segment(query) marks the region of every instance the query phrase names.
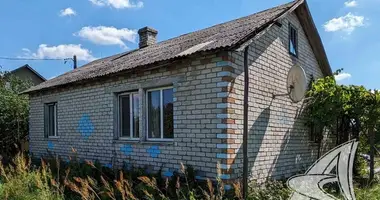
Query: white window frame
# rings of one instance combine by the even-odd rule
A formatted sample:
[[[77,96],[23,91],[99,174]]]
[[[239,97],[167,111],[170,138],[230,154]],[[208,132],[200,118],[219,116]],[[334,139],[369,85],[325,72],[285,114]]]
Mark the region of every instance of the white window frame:
[[[124,140],[140,140],[140,139],[140,129],[138,134],[139,136],[138,138],[133,137],[134,126],[133,109],[133,95],[137,95],[139,98],[140,96],[138,92],[126,92],[118,95],[118,127],[119,131],[118,135],[119,139]],[[129,95],[129,99],[130,109],[129,107],[130,113],[130,132],[129,137],[125,136],[122,135],[122,128],[121,115],[122,107],[121,98],[126,96]],[[139,104],[138,107],[138,112],[140,112],[140,106]],[[141,104],[141,97],[139,103],[140,104]],[[137,113],[138,115],[140,114],[138,113]],[[140,121],[140,116],[139,119]]]
[[[54,121],[54,135],[50,135],[49,131],[48,134],[48,138],[59,138],[58,134],[57,119],[57,102],[51,102],[53,103],[48,103],[45,105],[49,107],[48,108],[51,106],[53,106],[54,110],[54,115],[53,113]],[[48,123],[50,122],[50,118],[48,118]],[[49,117],[50,115],[50,113],[46,113],[48,114]]]
[[[146,98],[146,107],[145,105],[146,111],[146,139],[149,141],[166,141],[170,142],[174,140],[174,132],[173,134],[173,138],[164,138],[164,134],[163,119],[163,105],[162,107],[163,101],[163,90],[168,89],[173,89],[173,86],[168,86],[166,87],[162,87],[154,88],[146,90],[145,94]],[[160,91],[160,130],[161,128],[160,133],[161,138],[149,138],[149,113],[148,96],[148,92],[152,92],[153,91]]]

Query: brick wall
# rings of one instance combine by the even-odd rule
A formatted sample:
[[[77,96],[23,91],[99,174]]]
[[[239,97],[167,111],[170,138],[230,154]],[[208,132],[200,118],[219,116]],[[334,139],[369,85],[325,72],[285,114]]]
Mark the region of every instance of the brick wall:
[[[306,126],[302,116],[303,102],[293,103],[287,95],[273,99],[273,94],[287,94],[286,82],[289,69],[296,64],[302,66],[308,76],[313,75],[316,79],[323,76],[303,30],[295,14],[291,14],[281,21],[282,27],[274,26],[252,43],[249,47],[249,133],[248,150],[250,178],[260,182],[269,178],[284,178],[306,169],[318,158],[318,144],[310,140],[310,130]],[[230,133],[222,136],[228,138],[226,147],[229,152],[224,156],[230,158],[223,166],[226,172],[225,176],[234,179],[241,177],[243,168],[242,136],[243,132],[243,105],[244,83],[244,57],[243,52],[239,53],[231,52],[229,56],[233,62],[227,64],[233,68],[228,75],[230,80],[227,84],[230,91],[228,95],[230,102],[225,106],[229,109],[227,115],[222,117],[230,121],[227,127]],[[289,54],[288,43],[288,26],[289,22],[298,29],[299,53],[298,59]],[[331,145],[323,145],[323,149],[329,149]]]
[[[243,167],[242,158],[243,104],[243,53],[230,52],[190,58],[181,63],[150,71],[121,76],[105,80],[37,94],[31,96],[30,125],[30,149],[34,156],[41,156],[50,152],[60,155],[65,159],[72,154],[72,148],[77,149],[77,154],[81,159],[98,160],[103,164],[119,167],[126,163],[127,167],[149,167],[149,171],[156,171],[161,168],[165,174],[178,170],[181,162],[193,166],[200,171],[197,178],[216,178],[218,162],[222,173],[220,177],[228,182],[241,176]],[[313,74],[315,78],[323,76],[315,57],[296,16],[292,14],[282,21],[283,27],[274,26],[257,40],[250,44],[249,58],[250,66],[249,117],[249,165],[252,179],[264,180],[269,177],[276,178],[287,177],[309,166],[317,157],[317,144],[310,141],[309,130],[302,119],[302,102],[293,104],[287,96],[272,99],[272,94],[282,94],[287,92],[286,87],[287,72],[295,63],[303,67],[308,75]],[[150,142],[145,140],[145,90],[154,87],[173,85],[174,95],[174,142]],[[142,100],[140,108],[140,141],[131,142],[115,138],[117,123],[115,116],[117,109],[117,101],[115,93],[138,90]],[[43,105],[50,102],[58,102],[58,139],[44,138]],[[293,58],[288,52],[288,21],[298,28],[299,40],[299,58]],[[82,136],[80,128],[83,124],[92,131],[88,138]]]
[[[223,120],[216,117],[224,114],[226,110],[223,103],[226,99],[225,87],[222,83],[222,73],[225,56],[221,52],[220,55],[208,55],[187,60],[182,63],[151,71],[130,75],[115,77],[108,80],[65,88],[31,96],[30,123],[30,150],[34,156],[42,156],[49,152],[60,155],[64,160],[73,155],[72,148],[76,149],[79,159],[98,160],[104,165],[120,167],[125,163],[127,167],[147,167],[151,171],[156,171],[162,168],[164,172],[169,174],[180,168],[180,163],[193,166],[200,171],[199,178],[206,177],[215,177],[218,160],[217,155],[223,151],[217,148],[223,139],[217,138],[217,134],[225,132],[222,125]],[[118,134],[116,130],[117,124],[115,118],[117,107],[116,93],[125,91],[138,90],[143,100],[140,111],[144,110],[145,89],[163,86],[173,85],[174,95],[174,142],[150,142],[145,140],[145,120],[140,120],[140,141],[131,142],[114,138],[114,134]],[[44,138],[44,118],[43,113],[44,103],[57,102],[58,134],[60,138]],[[81,126],[85,126],[86,137],[81,136]],[[139,119],[145,119],[145,112],[141,112]]]

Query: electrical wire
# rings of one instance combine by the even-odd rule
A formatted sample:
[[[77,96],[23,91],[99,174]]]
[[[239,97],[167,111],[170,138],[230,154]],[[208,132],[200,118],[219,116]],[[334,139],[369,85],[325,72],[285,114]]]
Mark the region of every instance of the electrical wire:
[[[64,58],[60,59],[56,58],[58,59],[50,58],[45,58],[41,59],[37,58],[20,58],[4,57],[0,57],[0,59],[5,60],[16,60],[14,61],[20,60],[20,61],[24,60],[39,61],[63,61],[68,60],[73,58]]]

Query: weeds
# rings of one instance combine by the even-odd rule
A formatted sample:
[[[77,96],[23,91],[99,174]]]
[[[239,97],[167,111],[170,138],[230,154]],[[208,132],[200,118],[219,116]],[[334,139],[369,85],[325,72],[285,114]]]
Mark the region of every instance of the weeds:
[[[140,199],[149,200],[167,200],[171,199],[192,200],[200,199],[213,200],[225,200],[229,199],[242,200],[241,183],[237,182],[233,183],[233,190],[226,192],[223,181],[218,177],[214,180],[207,179],[206,181],[200,182],[195,179],[194,170],[190,167],[186,167],[182,164],[179,172],[174,174],[172,178],[162,178],[160,173],[149,176],[143,175],[143,170],[127,171],[121,171],[114,173],[107,168],[101,167],[99,163],[88,161],[84,163],[80,163],[73,159],[68,163],[62,162],[56,157],[45,161],[41,160],[39,167],[32,165],[30,159],[20,154],[13,159],[13,163],[6,166],[0,165],[0,199],[11,200],[27,200],[31,199],[42,200],[59,200],[63,199],[74,200],[100,200],[104,199],[109,200],[136,200]],[[263,185],[258,185],[252,182],[249,186],[249,190],[248,199],[253,200],[277,200],[288,199],[291,192],[283,182],[274,181],[270,181]],[[380,188],[378,184],[372,183],[371,185],[365,186],[358,185],[356,188],[357,199],[379,199],[380,193]]]
[[[64,199],[62,192],[61,192],[59,184],[55,181],[49,168],[42,161],[42,165],[40,168],[32,169],[30,159],[26,159],[22,154],[18,154],[13,160],[13,164],[6,167],[0,163],[1,182],[0,193],[0,198],[6,200],[28,200],[32,199],[39,200],[57,200]]]

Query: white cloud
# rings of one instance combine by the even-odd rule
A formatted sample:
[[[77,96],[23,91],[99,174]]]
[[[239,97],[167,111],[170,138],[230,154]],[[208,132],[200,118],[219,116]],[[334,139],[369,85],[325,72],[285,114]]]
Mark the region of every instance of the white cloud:
[[[354,7],[358,6],[358,5],[357,1],[353,0],[348,0],[350,1],[347,1],[344,3],[346,7]]]
[[[87,49],[83,48],[82,48],[80,44],[76,45],[77,44],[63,44],[56,46],[49,46],[45,44],[41,44],[35,53],[33,53],[29,50],[30,51],[25,51],[23,48],[24,54],[24,55],[19,57],[26,58],[48,59],[59,59],[72,58],[74,54],[75,55],[76,55],[78,60],[87,61],[91,61],[96,59],[91,53],[91,51]]]
[[[89,0],[91,3],[97,6],[106,6],[113,7],[117,9],[132,8],[142,8],[144,5],[142,1],[138,1],[135,3],[130,0]]]
[[[119,45],[123,47],[123,48],[127,48],[125,42],[130,42],[135,43],[137,34],[137,32],[138,31],[125,28],[121,29],[118,29],[114,27],[99,26],[97,27],[84,27],[78,32],[73,34],[75,35],[88,40],[96,44],[105,45]]]
[[[335,75],[336,82],[337,81],[339,82],[347,79],[349,79],[351,78],[351,74],[347,73],[341,73],[337,75]]]
[[[97,6],[105,6],[105,2],[100,0],[89,0],[91,3]]]
[[[68,16],[75,16],[77,14],[76,11],[69,7],[70,8],[67,8],[63,10],[60,11],[60,15],[61,17]]]
[[[22,48],[22,51],[26,52],[24,53],[29,53],[31,51],[27,48]]]
[[[349,13],[346,15],[338,18],[334,18],[330,20],[324,24],[325,31],[330,32],[343,31],[349,34],[351,34],[356,28],[361,27],[365,25],[364,20],[364,16],[358,16],[351,13]]]

